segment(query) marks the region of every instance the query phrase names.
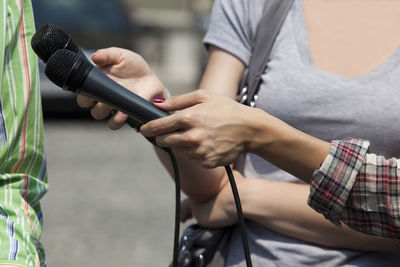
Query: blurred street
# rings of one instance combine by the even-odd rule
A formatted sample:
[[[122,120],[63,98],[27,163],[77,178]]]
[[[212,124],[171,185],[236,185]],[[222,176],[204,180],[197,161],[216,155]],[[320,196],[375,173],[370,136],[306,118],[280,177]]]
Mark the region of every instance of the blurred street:
[[[47,263],[49,267],[80,266],[88,267],[95,266],[133,266],[137,267],[154,266],[167,266],[172,258],[174,206],[174,184],[155,156],[151,145],[141,136],[127,126],[118,131],[110,131],[104,122],[84,121],[59,121],[45,121],[45,134],[48,159],[49,191],[42,201],[44,216],[44,231],[42,241],[46,248]]]

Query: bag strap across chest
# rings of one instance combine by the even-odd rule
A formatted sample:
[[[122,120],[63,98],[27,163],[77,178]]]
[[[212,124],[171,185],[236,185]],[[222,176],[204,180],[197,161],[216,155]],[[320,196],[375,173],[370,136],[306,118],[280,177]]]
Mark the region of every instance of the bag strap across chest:
[[[268,62],[270,59],[270,54],[275,41],[278,34],[294,1],[295,0],[266,0],[262,17],[258,24],[254,41],[248,69],[247,69],[240,85],[241,92],[239,92],[238,101],[241,103],[254,107],[257,94],[261,81],[261,77],[264,72]]]

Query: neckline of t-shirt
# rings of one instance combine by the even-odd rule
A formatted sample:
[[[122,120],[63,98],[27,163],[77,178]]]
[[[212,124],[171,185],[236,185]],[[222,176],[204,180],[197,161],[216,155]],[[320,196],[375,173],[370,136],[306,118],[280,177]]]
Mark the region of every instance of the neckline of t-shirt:
[[[400,56],[400,44],[391,55],[378,65],[374,67],[368,71],[361,74],[350,77],[348,77],[332,72],[322,70],[316,67],[313,61],[311,50],[309,42],[309,38],[306,24],[304,14],[303,4],[303,0],[295,0],[293,7],[295,12],[292,12],[292,27],[295,37],[295,41],[300,55],[300,59],[309,70],[322,76],[332,78],[336,77],[344,81],[361,81],[365,80],[372,79],[377,76],[386,75],[392,70],[400,63],[398,59]]]

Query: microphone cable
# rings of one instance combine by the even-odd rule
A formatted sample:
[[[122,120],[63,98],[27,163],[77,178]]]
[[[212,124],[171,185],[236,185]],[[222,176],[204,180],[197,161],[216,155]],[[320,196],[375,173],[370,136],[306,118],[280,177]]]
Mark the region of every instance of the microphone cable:
[[[174,172],[175,184],[175,215],[174,238],[172,267],[178,267],[179,249],[180,223],[180,213],[181,193],[180,195],[181,188],[180,184],[181,184],[177,160],[171,148],[163,148],[163,150],[167,152],[170,158],[173,168]],[[250,253],[247,234],[245,226],[245,222],[240,199],[236,184],[233,173],[231,168],[228,164],[225,169],[228,176],[232,191],[234,199],[238,217],[238,224],[240,229],[242,240],[243,250],[247,267],[252,267],[252,263]]]
[[[181,197],[181,180],[179,171],[178,164],[176,157],[171,148],[167,147],[159,147],[156,142],[154,137],[146,138],[148,141],[157,147],[167,152],[170,158],[173,169],[175,182],[175,217],[173,250],[173,254],[172,267],[178,267],[179,251],[180,221]],[[250,253],[246,228],[240,199],[236,184],[233,173],[231,168],[228,164],[225,168],[231,187],[235,203],[238,219],[238,225],[240,229],[242,240],[243,250],[247,267],[252,267],[252,263]],[[136,119],[129,116],[126,123],[138,132],[140,128],[143,123]]]
[[[233,173],[231,167],[228,165],[224,167],[228,176],[232,191],[232,192],[234,199],[237,212],[238,220],[238,224],[240,229],[242,240],[243,250],[246,262],[246,266],[248,267],[252,267],[252,265],[249,247],[248,243],[247,230],[246,232],[245,222],[244,218],[240,199],[236,184]]]
[[[179,247],[180,225],[180,220],[181,198],[181,188],[180,177],[177,160],[171,148],[166,148],[165,150],[169,155],[173,167],[175,182],[175,217],[174,234],[173,255],[172,266],[174,267],[178,267]]]
[[[145,137],[150,143],[166,152],[169,156],[173,168],[173,172],[175,183],[175,208],[174,231],[173,252],[172,267],[178,267],[179,251],[180,224],[181,197],[181,180],[179,171],[178,162],[175,155],[170,147],[162,147],[158,146],[156,142],[155,137]],[[140,127],[144,124],[139,120],[132,117],[128,117],[126,123],[137,132],[140,133]],[[115,113],[114,109],[111,114]]]

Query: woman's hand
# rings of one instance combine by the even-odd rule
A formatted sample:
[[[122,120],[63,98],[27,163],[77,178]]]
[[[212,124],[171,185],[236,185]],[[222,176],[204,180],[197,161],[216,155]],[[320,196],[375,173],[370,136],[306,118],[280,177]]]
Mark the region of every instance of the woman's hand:
[[[230,98],[208,92],[205,90],[199,90],[183,95],[169,98],[162,102],[160,99],[153,101],[156,106],[167,111],[177,111],[169,116],[159,119],[150,122],[141,127],[141,133],[147,137],[156,136],[157,144],[163,147],[172,147],[180,154],[192,159],[200,162],[203,167],[210,168],[227,165],[233,162],[242,153],[258,132],[259,121],[261,113],[265,116],[265,113],[238,103]]]
[[[193,217],[196,219],[197,223],[204,227],[213,228],[223,227],[235,224],[238,220],[235,204],[230,184],[227,182],[213,199],[203,202],[194,201],[190,199],[183,200],[181,204],[181,219],[183,222]],[[239,172],[235,171],[234,172],[235,181],[238,188],[239,194],[245,185],[246,180],[244,178]]]
[[[119,48],[99,49],[92,57],[93,61],[98,67],[101,70],[111,78],[124,87],[148,100],[155,97],[166,97],[167,95],[162,84],[141,56],[128,50]],[[77,99],[78,105],[81,107],[87,108],[91,107],[91,114],[95,119],[100,120],[110,116],[112,109],[111,107],[105,104],[97,102],[89,98],[78,95]],[[127,118],[127,115],[121,112],[117,112],[109,119],[108,123],[109,127],[114,130],[121,128],[124,124]]]

